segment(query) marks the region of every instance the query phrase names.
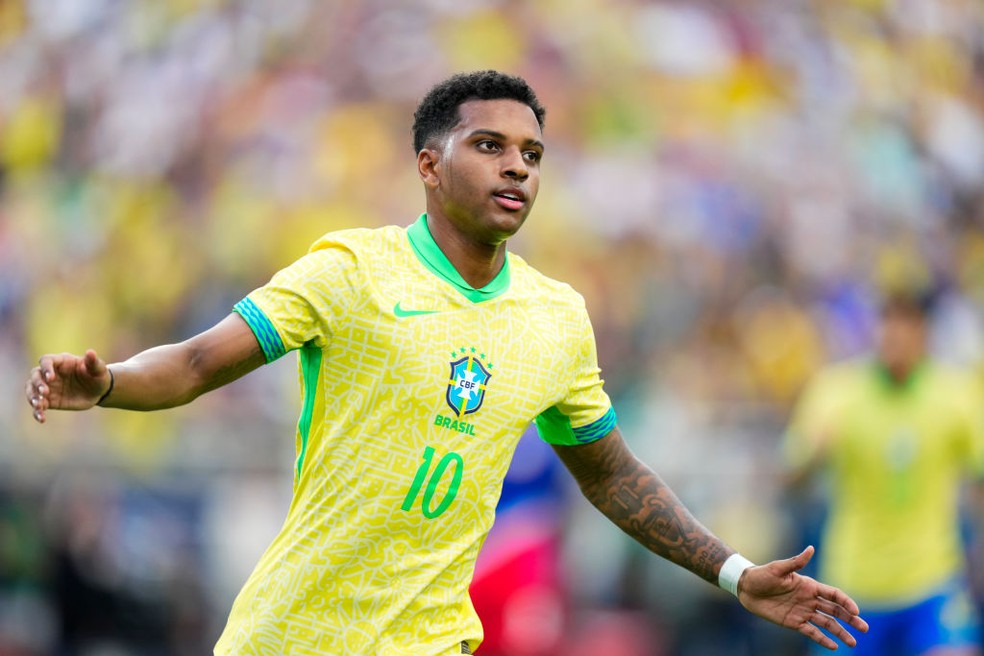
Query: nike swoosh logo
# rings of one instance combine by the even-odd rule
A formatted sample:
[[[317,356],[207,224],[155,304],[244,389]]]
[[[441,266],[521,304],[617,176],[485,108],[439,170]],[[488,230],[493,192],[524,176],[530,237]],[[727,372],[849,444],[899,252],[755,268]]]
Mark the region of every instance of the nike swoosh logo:
[[[392,310],[397,317],[408,317],[438,313],[441,311],[435,310],[406,310],[401,308],[401,302],[397,302]]]

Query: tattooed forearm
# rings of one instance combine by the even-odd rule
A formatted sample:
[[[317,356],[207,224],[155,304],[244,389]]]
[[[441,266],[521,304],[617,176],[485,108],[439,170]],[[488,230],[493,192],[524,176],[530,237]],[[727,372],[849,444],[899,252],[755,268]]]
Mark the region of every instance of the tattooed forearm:
[[[577,481],[587,499],[626,533],[654,552],[688,569],[709,582],[716,583],[719,567],[733,551],[697,521],[660,477],[631,454],[619,435],[615,434],[589,445],[574,447],[560,447],[556,450]]]

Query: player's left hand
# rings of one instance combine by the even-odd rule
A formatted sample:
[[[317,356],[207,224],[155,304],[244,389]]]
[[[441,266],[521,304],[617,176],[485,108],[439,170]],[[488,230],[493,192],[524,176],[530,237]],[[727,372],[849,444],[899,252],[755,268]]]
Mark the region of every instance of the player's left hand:
[[[827,649],[836,650],[838,645],[819,629],[824,629],[845,644],[853,648],[856,644],[855,638],[840,624],[839,620],[862,632],[868,631],[868,624],[860,617],[858,605],[843,591],[797,573],[811,560],[815,549],[811,546],[796,556],[788,559],[775,561],[745,570],[740,579],[738,589],[738,599],[745,608],[756,615],[779,625],[795,630]]]

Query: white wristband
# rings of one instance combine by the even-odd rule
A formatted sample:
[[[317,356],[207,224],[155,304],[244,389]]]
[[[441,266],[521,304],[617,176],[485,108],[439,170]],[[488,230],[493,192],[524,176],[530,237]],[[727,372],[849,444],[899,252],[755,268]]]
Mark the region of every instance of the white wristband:
[[[736,596],[738,595],[738,583],[743,572],[747,569],[754,566],[752,562],[737,553],[733,553],[725,562],[719,571],[718,586]]]

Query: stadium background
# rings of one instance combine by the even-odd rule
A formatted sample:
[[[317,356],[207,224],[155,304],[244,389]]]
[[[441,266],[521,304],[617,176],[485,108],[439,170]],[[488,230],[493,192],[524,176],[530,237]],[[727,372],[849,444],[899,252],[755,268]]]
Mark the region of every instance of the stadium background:
[[[943,292],[943,311],[933,333],[940,357],[979,367],[984,283],[984,5],[977,0],[736,0],[721,2],[437,0],[266,3],[259,0],[7,1],[0,2],[0,602],[0,655],[205,654],[217,635],[234,594],[282,519],[290,494],[293,428],[299,405],[292,357],[181,409],[148,415],[104,411],[52,416],[44,428],[33,425],[21,391],[25,375],[41,352],[94,348],[111,360],[201,331],[328,229],[410,222],[423,208],[408,138],[412,109],[428,86],[453,71],[493,67],[527,76],[548,108],[543,186],[535,212],[511,247],[546,273],[571,282],[588,299],[608,388],[633,448],[668,480],[699,517],[756,561],[792,554],[815,530],[812,506],[795,505],[779,486],[778,445],[792,399],[811,372],[825,362],[859,353],[871,344],[874,296],[896,284],[932,284]],[[479,566],[475,592],[490,628],[487,654],[801,655],[805,641],[748,618],[722,593],[642,552],[577,496],[545,447],[525,439],[504,496],[500,523]]]

